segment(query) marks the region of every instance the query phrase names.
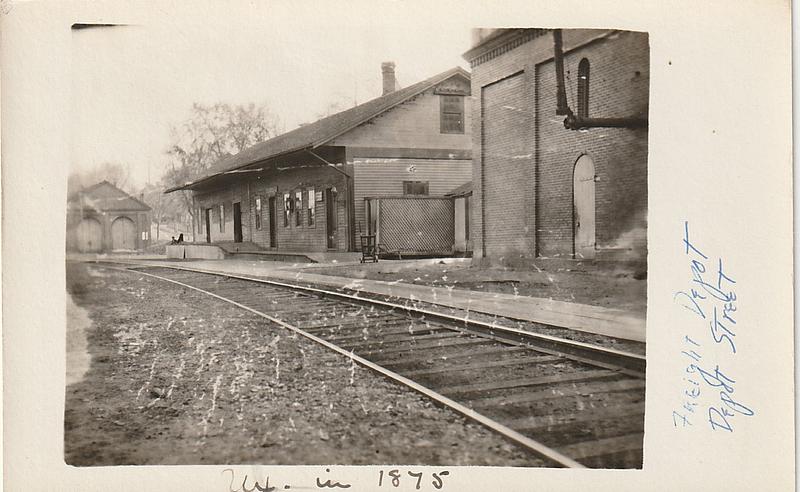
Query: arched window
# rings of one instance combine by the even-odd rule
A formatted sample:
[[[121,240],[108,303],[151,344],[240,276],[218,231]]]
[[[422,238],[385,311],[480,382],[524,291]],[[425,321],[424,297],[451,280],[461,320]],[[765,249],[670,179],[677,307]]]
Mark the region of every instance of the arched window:
[[[590,65],[588,59],[584,58],[579,62],[578,73],[577,100],[578,110],[578,117],[588,117],[589,111],[588,112],[589,102],[589,87]]]

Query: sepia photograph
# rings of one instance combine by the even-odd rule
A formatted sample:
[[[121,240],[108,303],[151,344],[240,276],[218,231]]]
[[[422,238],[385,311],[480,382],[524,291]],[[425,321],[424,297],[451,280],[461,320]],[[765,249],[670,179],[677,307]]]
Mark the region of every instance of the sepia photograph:
[[[369,28],[337,38],[308,29],[267,31],[248,25],[226,32],[104,23],[76,23],[71,26],[73,126],[66,208],[67,370],[64,421],[64,460],[72,466],[203,464],[393,464],[642,469],[645,408],[649,61],[648,33],[612,29],[494,28],[458,26],[406,40],[403,31]]]
[[[792,490],[796,486],[795,437],[794,231],[792,157],[792,40],[791,4],[778,0],[639,2],[631,0],[508,0],[503,2],[394,0],[280,0],[104,1],[0,0],[0,142],[2,210],[2,490],[273,492],[346,489],[354,492]]]

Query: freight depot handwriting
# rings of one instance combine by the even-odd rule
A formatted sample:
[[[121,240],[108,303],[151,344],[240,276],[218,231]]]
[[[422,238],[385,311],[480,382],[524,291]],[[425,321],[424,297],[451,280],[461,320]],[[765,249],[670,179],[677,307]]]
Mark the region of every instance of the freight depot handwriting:
[[[713,395],[718,392],[718,398],[710,404],[706,404],[707,420],[713,430],[734,431],[732,419],[737,416],[752,416],[756,413],[749,407],[735,400],[733,396],[736,381],[731,377],[728,370],[723,371],[712,357],[732,359],[737,354],[736,335],[736,324],[737,297],[734,289],[736,282],[732,276],[724,270],[722,257],[717,260],[715,269],[708,269],[709,258],[698,245],[689,239],[689,223],[685,220],[682,244],[686,255],[690,259],[691,287],[687,290],[676,292],[673,298],[675,302],[693,313],[708,325],[712,343],[706,344],[707,350],[703,349],[704,345],[696,340],[702,340],[703,332],[684,335],[682,355],[689,359],[685,371],[688,376],[682,379],[689,385],[684,389],[681,408],[672,412],[673,423],[675,427],[691,426],[695,411],[702,406],[704,391],[710,389]],[[723,353],[718,355],[717,346],[722,347]],[[703,361],[705,354],[712,362]]]
[[[234,484],[238,485],[234,470],[229,468],[222,470],[223,475],[230,472],[229,492],[275,492],[279,488],[275,486],[270,486],[270,479],[268,475],[263,479],[263,484],[257,480],[253,482],[252,487],[248,487],[248,476],[246,473],[241,482],[241,486],[234,488]],[[323,481],[317,476],[315,482],[317,489],[346,489],[352,486],[349,484],[329,479]],[[292,485],[286,484],[280,488],[286,490],[293,489]],[[299,490],[312,489],[311,487],[294,486],[294,488]],[[326,473],[330,473],[330,469],[326,468]]]
[[[719,344],[725,342],[732,353],[736,354],[736,346],[733,339],[736,335],[733,329],[736,324],[735,316],[737,296],[732,289],[736,281],[724,272],[722,257],[718,259],[718,266],[716,272],[712,273],[708,272],[705,263],[709,258],[689,240],[688,220],[685,224],[683,241],[686,255],[691,257],[690,267],[692,274],[692,286],[688,292],[680,291],[675,294],[674,298],[677,302],[703,319],[708,321],[710,315],[710,327],[712,336],[715,342]],[[716,278],[709,282],[703,277],[707,273]]]

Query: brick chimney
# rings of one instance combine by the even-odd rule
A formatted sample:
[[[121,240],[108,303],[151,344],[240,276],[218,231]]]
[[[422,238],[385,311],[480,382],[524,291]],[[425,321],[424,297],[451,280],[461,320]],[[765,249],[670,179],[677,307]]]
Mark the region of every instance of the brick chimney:
[[[383,62],[381,65],[383,80],[383,95],[390,94],[388,93],[394,92],[396,86],[395,67],[395,62]]]

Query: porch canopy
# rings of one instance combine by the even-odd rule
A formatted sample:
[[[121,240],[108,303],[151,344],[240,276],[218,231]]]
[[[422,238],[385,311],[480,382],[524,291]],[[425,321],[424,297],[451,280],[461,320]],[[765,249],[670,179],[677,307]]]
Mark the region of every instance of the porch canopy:
[[[283,171],[310,168],[330,167],[347,176],[345,169],[345,154],[344,147],[325,146],[317,149],[303,149],[274,156],[232,169],[215,173],[211,172],[204,177],[184,185],[167,189],[164,193],[169,193],[182,190],[190,190],[199,192],[226,187],[238,183],[245,179],[254,179],[279,173]]]

